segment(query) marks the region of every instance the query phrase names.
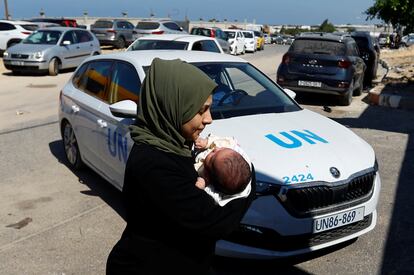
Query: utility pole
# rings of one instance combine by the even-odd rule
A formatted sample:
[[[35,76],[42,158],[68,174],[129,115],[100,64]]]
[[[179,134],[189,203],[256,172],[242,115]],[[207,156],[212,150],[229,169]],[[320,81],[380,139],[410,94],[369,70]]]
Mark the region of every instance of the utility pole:
[[[8,7],[7,0],[4,0],[5,10],[5,19],[8,20],[9,20],[9,16]]]

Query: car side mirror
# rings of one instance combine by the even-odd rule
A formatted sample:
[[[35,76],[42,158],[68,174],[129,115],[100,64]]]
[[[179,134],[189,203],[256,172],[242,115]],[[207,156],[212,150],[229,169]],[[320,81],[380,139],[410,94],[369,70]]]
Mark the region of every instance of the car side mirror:
[[[61,44],[66,46],[71,44],[72,43],[68,40],[66,40],[62,42],[63,43]]]
[[[137,113],[137,105],[134,101],[130,100],[123,100],[121,101],[120,101],[110,105],[109,108],[111,112],[115,117],[128,118],[132,118],[136,117]]]
[[[288,95],[290,97],[293,99],[295,99],[296,95],[297,94],[293,91],[289,89],[285,88],[284,90]]]

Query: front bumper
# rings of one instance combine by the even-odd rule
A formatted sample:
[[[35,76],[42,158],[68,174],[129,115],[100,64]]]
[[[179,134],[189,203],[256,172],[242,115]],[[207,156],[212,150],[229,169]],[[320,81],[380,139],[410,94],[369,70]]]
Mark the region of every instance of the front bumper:
[[[221,256],[239,258],[262,259],[282,258],[307,253],[332,246],[355,238],[368,232],[375,227],[377,218],[376,207],[378,202],[381,183],[378,171],[374,179],[372,189],[365,199],[359,199],[357,204],[350,201],[336,205],[330,207],[330,212],[322,211],[314,216],[296,217],[291,214],[274,196],[267,196],[259,197],[255,200],[243,219],[239,228],[224,240],[218,241],[216,245],[216,254]],[[312,233],[313,226],[315,219],[341,213],[354,208],[364,207],[364,214],[362,220],[339,227],[317,233]],[[346,209],[343,205],[347,205]]]
[[[40,61],[24,60],[4,59],[3,62],[6,69],[14,71],[41,71],[48,70],[48,63],[44,60]]]

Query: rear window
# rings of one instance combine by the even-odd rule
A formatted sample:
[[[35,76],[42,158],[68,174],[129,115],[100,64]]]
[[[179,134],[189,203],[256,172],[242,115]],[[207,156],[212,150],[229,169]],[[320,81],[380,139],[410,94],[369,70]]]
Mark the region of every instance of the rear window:
[[[229,31],[225,31],[225,33],[226,33],[228,38],[230,39],[235,38],[236,34],[235,32]]]
[[[156,22],[138,22],[137,27],[136,25],[136,29],[148,30],[155,29],[159,28],[160,24]]]
[[[93,25],[92,27],[97,28],[112,28],[113,24],[113,22],[111,21],[96,21]]]
[[[365,37],[353,37],[357,44],[359,49],[368,49],[369,47],[369,42],[367,38]]]
[[[338,55],[345,55],[346,51],[346,48],[344,44],[339,42],[333,41],[320,40],[306,39],[296,39],[293,43],[288,52],[300,53],[305,54],[315,54]]]
[[[210,35],[211,31],[209,29],[199,28],[194,28],[191,30],[191,34],[196,35],[198,35],[210,37]]]
[[[183,50],[187,49],[189,43],[185,42],[178,41],[158,40],[138,40],[131,46],[130,50],[132,51],[141,50],[152,50],[157,49],[161,50],[164,49],[179,50]]]
[[[38,26],[37,25],[33,25],[28,24],[24,25],[19,25],[26,30],[33,31],[37,30],[38,28]]]

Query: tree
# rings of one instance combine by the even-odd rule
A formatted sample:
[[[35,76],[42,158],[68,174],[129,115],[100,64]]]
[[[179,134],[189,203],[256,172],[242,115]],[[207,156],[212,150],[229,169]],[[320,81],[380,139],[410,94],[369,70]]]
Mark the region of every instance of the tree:
[[[366,20],[371,20],[377,18],[383,20],[387,24],[391,24],[394,28],[398,29],[405,26],[404,32],[408,33],[414,31],[414,0],[376,0],[373,6],[369,8],[364,13],[368,15]]]
[[[329,19],[325,19],[320,26],[318,30],[318,31],[323,32],[332,32],[336,31],[336,30],[333,24],[332,24],[327,20]]]

